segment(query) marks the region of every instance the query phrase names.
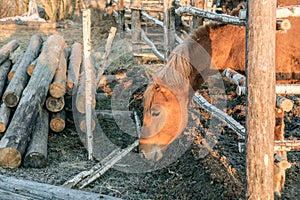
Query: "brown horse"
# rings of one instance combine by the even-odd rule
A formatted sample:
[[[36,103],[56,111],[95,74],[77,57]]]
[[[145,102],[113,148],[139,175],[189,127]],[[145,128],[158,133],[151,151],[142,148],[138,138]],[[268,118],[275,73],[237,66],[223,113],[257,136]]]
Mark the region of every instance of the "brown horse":
[[[162,151],[180,134],[187,124],[187,109],[189,101],[195,92],[208,76],[226,68],[230,68],[239,71],[245,71],[245,28],[236,26],[215,24],[210,24],[202,27],[195,30],[189,39],[175,48],[167,60],[166,66],[157,73],[153,83],[149,85],[144,94],[144,119],[140,144],[140,150],[147,159],[158,160],[162,157]],[[291,18],[292,28],[286,33],[277,33],[276,40],[276,71],[277,79],[299,79],[300,69],[300,41],[292,38],[298,38],[298,29],[300,19]]]

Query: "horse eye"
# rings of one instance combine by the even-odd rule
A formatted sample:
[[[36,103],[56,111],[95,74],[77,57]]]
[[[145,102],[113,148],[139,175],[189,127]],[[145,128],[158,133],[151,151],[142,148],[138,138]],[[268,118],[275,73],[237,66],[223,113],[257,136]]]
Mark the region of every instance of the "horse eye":
[[[156,117],[160,115],[160,111],[152,111],[151,114],[152,117]]]

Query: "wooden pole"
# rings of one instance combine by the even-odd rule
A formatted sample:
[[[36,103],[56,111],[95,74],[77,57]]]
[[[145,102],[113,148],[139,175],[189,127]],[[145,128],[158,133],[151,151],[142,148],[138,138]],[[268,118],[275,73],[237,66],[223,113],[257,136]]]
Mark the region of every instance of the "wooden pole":
[[[246,172],[247,178],[246,187],[246,199],[274,199],[273,188],[273,172],[274,152],[275,102],[275,55],[276,11],[276,0],[270,1],[253,0],[248,2],[248,19],[246,24],[247,30],[247,69],[246,67],[248,93],[247,98],[247,110],[246,128],[247,132],[246,161]]]
[[[91,13],[90,9],[84,9],[82,14],[83,18],[83,51],[84,59],[85,81],[85,104],[86,134],[86,141],[88,153],[88,159],[91,160],[93,159],[93,141],[92,120],[92,113],[93,107],[92,109],[93,95],[93,82],[92,78],[93,76],[93,72],[90,54],[91,54]]]
[[[164,3],[164,28],[163,26],[164,34],[164,44],[165,56],[164,56],[166,59],[174,48],[175,44],[175,24],[174,13],[173,15],[174,10],[172,10],[171,1],[169,0],[165,0]]]
[[[135,0],[131,7],[132,8],[131,19],[131,29],[133,48],[133,52],[134,54],[138,54],[141,53],[141,49],[139,43],[141,40],[141,36],[140,32],[141,28],[141,6],[141,0]],[[137,65],[140,64],[140,60],[138,58],[134,57],[133,58],[133,63]]]

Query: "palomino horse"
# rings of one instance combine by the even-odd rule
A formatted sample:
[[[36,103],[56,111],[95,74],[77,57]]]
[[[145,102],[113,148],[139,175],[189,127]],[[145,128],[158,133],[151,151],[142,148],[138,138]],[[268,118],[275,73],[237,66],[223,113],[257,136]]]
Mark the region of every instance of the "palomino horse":
[[[159,71],[154,77],[154,81],[147,88],[144,94],[144,118],[141,136],[139,146],[140,151],[146,159],[157,161],[163,157],[163,152],[167,147],[171,143],[177,138],[186,127],[188,120],[188,104],[195,91],[205,81],[208,76],[226,68],[230,68],[239,71],[245,71],[245,28],[236,26],[215,24],[210,24],[199,28],[194,31],[190,38],[183,43],[176,47],[167,60],[166,66]],[[298,29],[300,25],[300,19],[294,18],[290,18],[292,28],[286,33],[277,33],[276,38],[276,73],[277,79],[299,79],[300,71],[300,40],[298,40]],[[279,176],[274,177],[274,191],[278,193],[283,189],[284,173],[275,167],[273,172]]]

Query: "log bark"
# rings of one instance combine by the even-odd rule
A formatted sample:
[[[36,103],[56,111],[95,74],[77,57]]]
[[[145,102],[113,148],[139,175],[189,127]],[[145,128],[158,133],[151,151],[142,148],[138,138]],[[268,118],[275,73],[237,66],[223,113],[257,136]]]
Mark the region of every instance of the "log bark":
[[[67,51],[67,47],[65,47],[64,51],[63,49],[63,54],[61,54],[58,67],[56,70],[55,75],[52,82],[50,86],[49,92],[52,97],[56,98],[60,98],[64,96],[66,92],[67,70],[67,59],[68,55]]]
[[[54,112],[58,112],[62,110],[63,110],[64,106],[65,106],[65,102],[64,97],[56,98],[55,98],[51,96],[49,96],[46,100],[45,104],[48,111]]]
[[[253,0],[247,2],[248,14],[246,38],[247,36],[247,54],[246,58],[247,68],[247,106],[246,111],[247,115],[246,120],[247,139],[246,148],[246,174],[247,178],[246,185],[246,199],[274,199],[273,181],[274,169],[274,150],[275,104],[275,87],[276,83],[275,68],[276,18],[275,14],[276,8],[276,1],[269,1]]]
[[[63,131],[66,125],[66,113],[63,109],[62,111],[55,113],[51,113],[50,120],[50,129],[53,131],[58,133],[59,132]]]
[[[12,112],[12,111],[8,106],[7,108],[6,104],[2,103],[0,109],[0,133],[4,133],[6,130],[9,123],[10,116]]]
[[[21,159],[25,152],[31,132],[31,128],[35,122],[37,114],[36,110],[41,109],[43,106],[52,80],[59,62],[58,58],[61,56],[62,52],[66,45],[63,37],[56,35],[50,35],[44,44],[43,48],[38,60],[35,71],[32,76],[23,92],[23,94],[8,128],[5,134],[0,141],[0,165],[7,167],[19,167],[21,163]]]
[[[32,62],[31,63],[27,68],[27,73],[30,77],[32,75],[36,65],[37,61],[37,59],[36,59]]]
[[[35,126],[31,135],[31,137],[23,163],[24,167],[41,168],[46,166],[47,162],[47,147],[48,143],[49,123],[48,125],[49,119],[49,115],[46,109],[41,109],[38,114]]]
[[[19,47],[19,42],[18,44],[17,40],[13,40],[3,46],[1,47],[0,52],[0,64],[4,62],[5,60],[9,58],[10,53],[14,51]]]
[[[8,74],[8,81],[11,81],[17,69],[17,68],[22,60],[22,59],[24,55],[24,54],[25,53],[21,54],[17,60],[13,65],[9,73]]]
[[[66,199],[78,200],[97,200],[101,199],[106,200],[120,200],[120,199],[104,195],[93,193],[77,190],[70,189],[62,187],[30,181],[12,178],[0,175],[0,188],[1,198],[9,200],[30,200],[28,199],[45,200],[61,199],[68,200]]]
[[[40,35],[33,35],[30,40],[30,42],[15,73],[8,86],[6,89],[4,94],[2,98],[3,102],[9,107],[13,107],[17,106],[23,91],[26,86],[29,79],[29,77],[27,73],[27,68],[31,63],[34,60],[38,57],[43,41]]]
[[[9,60],[5,60],[7,61],[4,61],[2,65],[0,67],[0,96],[2,96],[4,89],[7,79],[7,76],[9,71],[11,67],[11,61]]]
[[[72,94],[72,90],[74,85],[78,85],[78,81],[79,77],[80,69],[82,61],[82,45],[79,43],[74,43],[71,47],[71,52],[69,57],[69,61],[67,75],[67,84],[66,86],[67,94],[71,95]]]

